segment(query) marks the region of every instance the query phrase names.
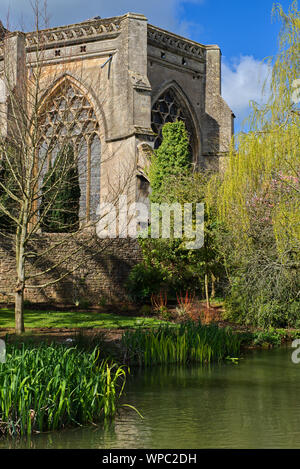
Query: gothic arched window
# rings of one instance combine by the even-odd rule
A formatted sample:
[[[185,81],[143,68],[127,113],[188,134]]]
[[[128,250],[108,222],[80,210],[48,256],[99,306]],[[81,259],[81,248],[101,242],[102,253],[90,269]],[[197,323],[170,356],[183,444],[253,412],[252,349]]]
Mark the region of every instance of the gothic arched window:
[[[195,136],[194,127],[189,112],[186,107],[178,96],[177,92],[171,87],[161,94],[152,107],[151,118],[151,123],[152,129],[156,135],[154,142],[154,149],[158,148],[162,142],[162,128],[165,123],[181,120],[185,123],[190,141],[190,152],[193,156],[195,152]]]
[[[72,145],[78,164],[79,182],[81,195],[80,200],[79,219],[82,221],[87,221],[95,219],[97,207],[100,199],[100,171],[101,149],[99,134],[99,125],[93,107],[87,98],[71,81],[66,79],[62,84],[55,88],[54,92],[47,98],[40,116],[40,128],[41,134],[40,155],[46,152],[47,154],[48,165],[55,160],[56,156],[61,149],[67,145]]]

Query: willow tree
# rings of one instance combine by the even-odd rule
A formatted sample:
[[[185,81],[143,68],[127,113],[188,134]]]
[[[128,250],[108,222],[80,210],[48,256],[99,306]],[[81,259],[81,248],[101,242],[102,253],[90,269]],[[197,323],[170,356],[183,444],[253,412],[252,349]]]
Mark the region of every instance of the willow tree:
[[[281,20],[281,29],[279,35],[279,49],[277,55],[269,60],[271,74],[269,99],[265,105],[260,106],[252,102],[252,110],[249,120],[251,130],[247,133],[241,132],[232,143],[227,166],[223,174],[212,179],[207,199],[210,206],[216,206],[220,218],[230,233],[230,244],[238,262],[242,263],[241,258],[248,259],[257,256],[257,265],[260,270],[257,274],[263,276],[268,272],[279,282],[279,276],[288,271],[293,274],[293,298],[287,301],[300,299],[296,278],[299,265],[300,230],[300,119],[300,61],[300,17],[295,0],[286,14],[279,4],[274,4],[272,14]],[[244,272],[245,279],[251,269],[250,263]]]

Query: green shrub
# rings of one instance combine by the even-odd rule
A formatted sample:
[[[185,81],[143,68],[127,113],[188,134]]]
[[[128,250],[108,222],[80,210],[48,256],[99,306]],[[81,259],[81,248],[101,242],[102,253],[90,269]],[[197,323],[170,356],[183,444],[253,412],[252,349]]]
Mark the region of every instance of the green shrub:
[[[102,295],[104,296],[101,296],[98,302],[98,305],[104,307],[107,305],[108,301],[106,297],[107,296]]]
[[[270,331],[266,331],[256,332],[253,334],[253,345],[269,346],[269,345],[273,346],[277,346],[281,345],[282,338],[281,334],[271,330]]]
[[[146,316],[147,316],[151,315],[152,311],[152,309],[150,305],[145,304],[143,305],[142,306],[140,310],[141,315]]]
[[[75,306],[80,307],[78,308],[85,309],[91,307],[92,304],[91,301],[85,298],[80,298],[75,301]]]
[[[149,268],[142,263],[134,266],[130,273],[127,281],[125,285],[128,295],[133,301],[142,302],[150,299],[152,293],[157,293],[160,289],[161,284],[163,280],[163,277],[161,272],[158,268],[149,266]]]
[[[232,250],[230,246],[227,247],[227,265],[231,271],[230,278],[231,282],[226,295],[225,306],[226,311],[224,318],[242,323],[249,324],[265,329],[272,327],[298,327],[300,322],[300,302],[299,298],[300,284],[300,278],[296,260],[292,255],[279,258],[276,249],[275,239],[271,236],[257,238],[256,249],[249,249],[247,256]]]
[[[253,296],[245,294],[241,285],[239,290],[234,288],[231,289],[230,293],[225,300],[225,311],[222,315],[224,319],[230,320],[236,322],[254,325],[261,328],[266,329],[270,327],[294,327],[298,328],[300,325],[299,311],[300,313],[300,302],[296,300],[285,301],[276,299],[269,300],[267,293],[255,296],[253,291]]]
[[[160,316],[162,320],[167,321],[171,319],[172,317],[171,313],[170,312],[167,307],[168,306],[161,305],[156,311],[156,313]]]

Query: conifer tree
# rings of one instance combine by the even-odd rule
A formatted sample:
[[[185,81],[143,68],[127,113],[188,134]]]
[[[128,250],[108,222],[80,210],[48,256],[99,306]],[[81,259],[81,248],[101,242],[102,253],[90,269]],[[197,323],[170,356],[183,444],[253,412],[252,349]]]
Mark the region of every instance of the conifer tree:
[[[163,180],[171,176],[180,175],[187,172],[191,165],[191,156],[189,152],[189,137],[185,125],[183,121],[177,121],[173,123],[167,123],[163,126],[162,133],[163,138],[162,143],[159,148],[155,151],[151,161],[151,165],[149,171],[149,179],[152,191],[151,196],[151,202],[161,202],[160,191],[163,184]]]

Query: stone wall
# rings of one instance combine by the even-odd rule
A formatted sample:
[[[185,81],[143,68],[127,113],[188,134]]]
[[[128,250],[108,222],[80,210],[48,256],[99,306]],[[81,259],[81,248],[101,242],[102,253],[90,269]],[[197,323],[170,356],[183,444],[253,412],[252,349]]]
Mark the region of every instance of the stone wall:
[[[141,260],[141,253],[136,240],[124,239],[101,240],[87,232],[72,236],[65,234],[50,234],[40,235],[31,246],[33,256],[28,260],[27,267],[30,274],[37,274],[51,268],[51,272],[28,281],[29,285],[43,285],[48,282],[53,282],[60,277],[63,277],[61,281],[42,288],[26,289],[25,298],[33,302],[44,303],[56,303],[75,304],[75,302],[84,300],[96,306],[104,297],[107,302],[124,299],[126,295],[124,284],[132,267]],[[0,239],[0,301],[8,302],[13,300],[13,294],[15,286],[15,268],[14,249],[8,240]],[[42,257],[38,255],[42,252],[46,254]]]

